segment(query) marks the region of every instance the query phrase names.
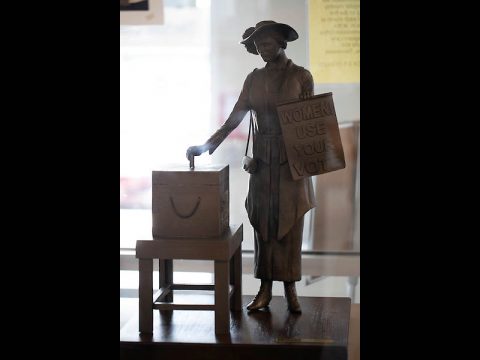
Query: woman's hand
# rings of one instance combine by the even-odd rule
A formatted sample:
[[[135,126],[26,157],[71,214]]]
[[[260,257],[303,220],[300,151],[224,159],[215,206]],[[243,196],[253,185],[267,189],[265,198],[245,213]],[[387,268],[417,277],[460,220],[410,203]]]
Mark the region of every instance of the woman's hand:
[[[198,156],[208,150],[208,146],[204,145],[192,146],[187,149],[186,154],[187,159],[190,161],[194,156]]]
[[[313,96],[313,92],[307,91],[308,92],[304,92],[300,94],[299,98],[303,100],[307,100],[309,98]]]

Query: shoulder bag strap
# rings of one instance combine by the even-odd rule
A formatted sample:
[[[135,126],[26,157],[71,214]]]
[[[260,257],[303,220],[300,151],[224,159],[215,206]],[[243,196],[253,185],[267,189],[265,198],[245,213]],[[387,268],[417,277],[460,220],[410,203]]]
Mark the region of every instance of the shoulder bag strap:
[[[250,139],[251,133],[252,135],[252,145],[254,141],[253,126],[253,120],[252,109],[250,109],[250,117],[249,130],[247,140],[246,148],[245,152],[245,156],[247,156]],[[253,81],[253,72],[257,70],[257,68],[255,68],[252,73],[252,83]],[[250,84],[250,90],[251,88],[251,82]]]

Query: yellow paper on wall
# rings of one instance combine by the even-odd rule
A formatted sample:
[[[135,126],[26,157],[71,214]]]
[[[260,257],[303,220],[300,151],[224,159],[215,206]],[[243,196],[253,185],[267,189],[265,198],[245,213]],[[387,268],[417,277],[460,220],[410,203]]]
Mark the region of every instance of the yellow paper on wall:
[[[353,83],[360,82],[360,0],[309,0],[309,50],[310,70],[316,83]]]

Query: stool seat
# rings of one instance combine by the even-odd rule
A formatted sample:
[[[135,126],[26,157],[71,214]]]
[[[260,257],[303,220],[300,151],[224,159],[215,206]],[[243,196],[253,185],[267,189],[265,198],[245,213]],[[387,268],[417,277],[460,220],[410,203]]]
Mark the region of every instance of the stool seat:
[[[229,333],[230,325],[230,317],[229,310],[241,311],[241,277],[242,273],[241,256],[241,243],[243,239],[243,224],[233,225],[219,237],[205,238],[156,238],[152,240],[136,240],[136,256],[139,260],[139,332],[144,333],[153,333],[153,310],[215,310],[215,333],[220,334]],[[173,284],[173,259],[214,260],[215,285],[203,285]],[[215,297],[215,305],[185,304],[174,304],[172,295],[174,290],[192,290],[194,289],[213,290]],[[153,259],[159,259],[159,291],[153,295]]]

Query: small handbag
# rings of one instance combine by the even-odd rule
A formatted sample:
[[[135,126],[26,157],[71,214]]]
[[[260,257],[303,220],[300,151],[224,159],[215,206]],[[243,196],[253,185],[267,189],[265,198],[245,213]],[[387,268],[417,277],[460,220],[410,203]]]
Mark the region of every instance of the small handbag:
[[[253,121],[252,112],[250,109],[250,120],[249,129],[246,147],[245,154],[242,161],[243,169],[249,173],[252,174],[256,171],[257,167],[257,161],[251,157],[246,154],[248,154],[248,150],[251,132],[252,134],[252,144],[254,140],[253,133]]]

